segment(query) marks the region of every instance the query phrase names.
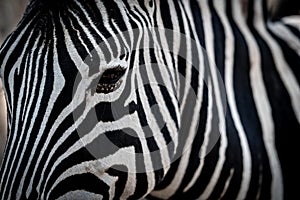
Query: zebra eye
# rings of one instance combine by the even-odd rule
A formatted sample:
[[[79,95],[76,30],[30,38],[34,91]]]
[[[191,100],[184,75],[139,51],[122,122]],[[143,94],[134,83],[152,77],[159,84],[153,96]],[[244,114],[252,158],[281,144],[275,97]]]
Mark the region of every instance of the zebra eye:
[[[119,87],[122,81],[120,80],[121,78],[125,73],[126,69],[123,68],[119,66],[114,68],[108,69],[103,73],[97,85],[96,92],[98,93],[102,93],[106,94],[114,91]]]

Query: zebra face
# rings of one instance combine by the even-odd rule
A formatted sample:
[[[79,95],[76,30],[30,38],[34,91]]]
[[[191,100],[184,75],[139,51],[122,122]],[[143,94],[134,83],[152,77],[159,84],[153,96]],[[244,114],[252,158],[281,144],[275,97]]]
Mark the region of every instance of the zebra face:
[[[1,196],[7,198],[55,198],[61,195],[68,197],[77,197],[76,188],[81,188],[78,193],[85,195],[92,193],[99,194],[104,197],[116,195],[124,199],[130,196],[141,197],[150,192],[162,179],[166,173],[176,152],[177,134],[180,121],[175,71],[170,53],[164,52],[166,47],[161,40],[167,40],[166,35],[158,29],[151,29],[155,24],[152,18],[145,19],[142,13],[136,12],[137,8],[153,14],[154,5],[146,1],[144,6],[136,3],[98,1],[87,3],[76,1],[68,1],[57,8],[48,8],[34,0],[19,27],[6,42],[1,50],[1,74],[3,78],[8,102],[9,122],[9,135],[8,144],[18,145],[8,145],[1,171]]]
[[[256,198],[267,199],[294,196],[291,192],[295,174],[299,169],[295,168],[293,156],[287,156],[294,152],[297,145],[293,133],[299,133],[300,109],[299,101],[300,97],[298,68],[299,58],[299,28],[297,19],[274,22],[267,20],[266,1],[256,0],[252,1],[158,0],[31,0],[25,15],[15,32],[6,40],[0,51],[1,76],[4,84],[8,110],[8,139],[3,162],[0,171],[0,199],[142,199],[148,194],[161,199],[251,199]],[[210,58],[219,65],[210,62]]]

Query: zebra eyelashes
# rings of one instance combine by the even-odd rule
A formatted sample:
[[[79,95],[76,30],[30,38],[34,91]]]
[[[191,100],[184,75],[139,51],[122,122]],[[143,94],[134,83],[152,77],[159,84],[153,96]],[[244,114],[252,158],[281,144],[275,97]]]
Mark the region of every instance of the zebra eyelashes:
[[[102,93],[106,94],[115,91],[119,87],[122,81],[120,80],[125,73],[126,71],[126,69],[120,66],[116,67],[105,70],[100,79],[97,85],[96,92],[98,93]]]
[[[107,94],[112,92],[116,90],[120,86],[122,81],[118,81],[117,83],[113,84],[97,84],[96,93],[102,93]]]

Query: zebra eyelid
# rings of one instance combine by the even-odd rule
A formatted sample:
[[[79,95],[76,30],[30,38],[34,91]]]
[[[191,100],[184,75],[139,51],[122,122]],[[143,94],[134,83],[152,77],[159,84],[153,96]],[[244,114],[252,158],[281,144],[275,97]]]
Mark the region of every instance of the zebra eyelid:
[[[119,87],[122,81],[120,79],[122,78],[126,71],[126,69],[120,66],[119,66],[105,70],[100,79],[97,85],[96,92],[98,93],[102,93],[106,94],[114,91]]]

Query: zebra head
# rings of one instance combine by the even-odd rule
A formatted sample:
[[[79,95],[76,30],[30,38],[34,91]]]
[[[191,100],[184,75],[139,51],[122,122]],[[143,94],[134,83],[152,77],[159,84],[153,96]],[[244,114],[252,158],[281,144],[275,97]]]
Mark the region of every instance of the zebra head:
[[[199,66],[200,58],[192,59],[191,48],[199,55],[202,49],[193,43],[191,38],[185,38],[180,35],[181,30],[176,30],[176,21],[169,6],[179,9],[174,3],[167,4],[162,1],[74,1],[45,1],[35,0],[30,3],[25,14],[16,31],[7,39],[2,48],[0,57],[1,73],[5,86],[9,117],[8,141],[1,170],[0,193],[1,199],[41,199],[93,197],[124,199],[130,197],[134,199],[143,197],[154,189],[167,173],[173,161],[180,156],[184,149],[179,141],[187,139],[184,134],[179,135],[180,128],[187,132],[191,125],[181,126],[182,120],[191,121],[192,110],[187,109],[188,105],[192,108],[197,102],[197,93],[190,84],[192,79],[198,80],[199,73],[196,67],[191,75],[186,67]],[[193,123],[193,129],[197,128],[197,123]]]
[[[296,151],[297,140],[286,132],[297,134],[300,130],[299,79],[299,17],[287,18],[274,22],[269,20],[266,1],[254,0],[189,0],[68,0],[62,1],[32,0],[17,28],[4,43],[0,50],[0,70],[7,102],[8,118],[8,137],[0,174],[0,199],[140,199],[145,197],[167,199],[251,199],[255,198],[270,199],[292,198],[295,175],[298,170],[290,153]],[[216,62],[215,67],[209,58]],[[220,77],[224,78],[224,86]]]

